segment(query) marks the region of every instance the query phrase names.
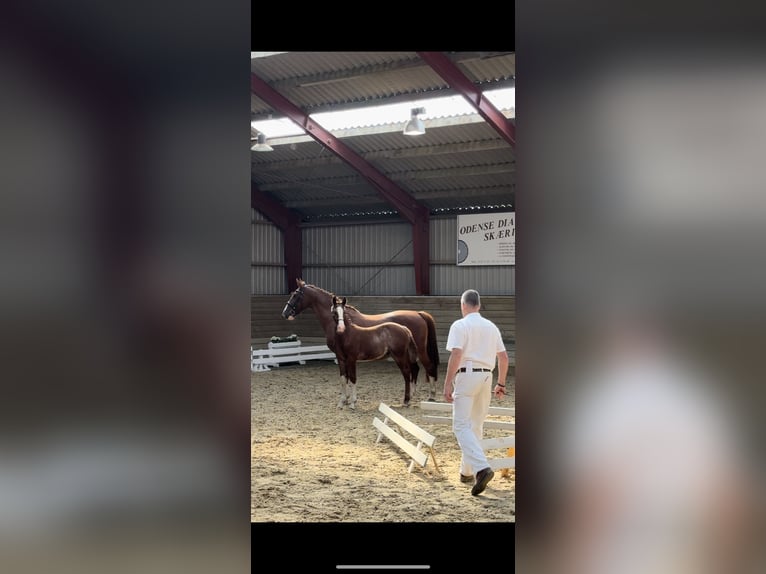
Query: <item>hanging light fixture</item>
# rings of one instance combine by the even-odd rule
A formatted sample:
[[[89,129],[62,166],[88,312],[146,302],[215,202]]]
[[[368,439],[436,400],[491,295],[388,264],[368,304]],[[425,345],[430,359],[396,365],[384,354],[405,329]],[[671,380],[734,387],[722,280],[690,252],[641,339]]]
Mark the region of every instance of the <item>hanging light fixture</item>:
[[[261,152],[266,152],[273,151],[272,147],[266,143],[266,137],[264,133],[259,133],[257,137],[257,143],[253,146],[251,148],[252,151]]]
[[[425,127],[423,121],[418,116],[418,114],[425,114],[425,108],[411,108],[411,118],[406,125],[403,131],[403,134],[412,136],[425,134]]]

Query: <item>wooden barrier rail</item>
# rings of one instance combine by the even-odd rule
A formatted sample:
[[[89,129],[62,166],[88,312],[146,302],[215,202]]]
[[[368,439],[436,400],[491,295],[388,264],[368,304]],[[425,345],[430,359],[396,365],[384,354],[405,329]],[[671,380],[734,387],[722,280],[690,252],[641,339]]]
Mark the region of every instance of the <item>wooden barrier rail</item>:
[[[495,470],[515,469],[515,437],[509,436],[507,437],[491,438],[483,439],[480,443],[485,452],[498,449],[504,449],[506,452],[506,456],[499,458],[492,458],[488,456],[488,461],[491,468]],[[502,474],[506,476],[507,472]]]
[[[403,416],[384,403],[380,403],[379,412],[385,416],[382,422],[377,416],[373,420],[373,427],[378,430],[376,445],[384,436],[404,451],[412,459],[409,465],[408,472],[412,472],[415,462],[425,469],[430,454],[437,473],[439,469],[434,454],[433,446],[436,438],[432,435]],[[405,436],[402,429],[419,441],[415,445]],[[399,430],[387,426],[389,422],[393,423]],[[428,450],[423,450],[424,445]]]
[[[484,451],[504,449],[506,456],[499,458],[488,457],[488,462],[493,470],[501,470],[503,476],[508,476],[508,469],[515,469],[515,436],[506,436],[504,437],[482,439],[481,444]],[[449,412],[451,416],[424,415],[422,419],[437,424],[452,424],[452,413],[453,405],[449,403],[442,403],[426,401],[421,401],[420,406],[424,411],[437,412]],[[515,431],[515,422],[508,420],[494,420],[487,418],[484,423],[484,428],[504,429],[510,431]],[[515,418],[515,408],[490,406],[488,416]]]
[[[423,419],[429,422],[440,424],[451,424],[452,420],[451,416],[453,405],[450,403],[443,403],[427,401],[420,401],[420,407],[423,411],[442,412],[449,412],[450,416],[436,415],[424,415]],[[497,420],[487,419],[484,423],[484,428],[497,428],[511,431],[515,431],[515,423],[508,420]],[[490,406],[489,411],[489,416],[506,417],[515,417],[515,408]]]

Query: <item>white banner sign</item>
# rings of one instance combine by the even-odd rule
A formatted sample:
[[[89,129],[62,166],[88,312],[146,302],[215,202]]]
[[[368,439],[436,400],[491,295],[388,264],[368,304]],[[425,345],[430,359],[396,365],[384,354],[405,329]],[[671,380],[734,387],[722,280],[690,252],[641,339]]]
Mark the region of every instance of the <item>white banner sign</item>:
[[[457,239],[457,265],[515,265],[515,212],[476,214],[457,215],[458,230]]]

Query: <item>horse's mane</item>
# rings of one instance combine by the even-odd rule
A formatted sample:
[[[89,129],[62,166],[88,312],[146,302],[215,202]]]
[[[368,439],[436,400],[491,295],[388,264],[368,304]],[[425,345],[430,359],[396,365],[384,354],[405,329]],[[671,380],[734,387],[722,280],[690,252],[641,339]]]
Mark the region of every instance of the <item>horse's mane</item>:
[[[310,287],[319,291],[330,297],[331,299],[336,295],[318,286],[311,284],[306,283],[303,287]],[[345,308],[360,312],[357,308],[351,305],[347,304],[346,303]]]

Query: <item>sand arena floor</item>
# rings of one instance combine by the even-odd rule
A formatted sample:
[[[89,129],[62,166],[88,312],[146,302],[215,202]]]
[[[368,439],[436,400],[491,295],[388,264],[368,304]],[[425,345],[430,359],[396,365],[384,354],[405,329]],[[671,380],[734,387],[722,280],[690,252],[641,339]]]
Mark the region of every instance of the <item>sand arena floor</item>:
[[[476,497],[470,496],[470,485],[459,482],[460,450],[449,425],[425,422],[419,404],[428,394],[422,371],[409,408],[403,407],[404,384],[396,364],[388,361],[358,364],[357,410],[338,409],[339,388],[338,367],[332,361],[310,361],[305,365],[284,365],[271,371],[251,373],[251,522],[515,522],[515,470],[503,478],[498,471],[483,494]],[[437,437],[434,448],[441,473],[436,473],[430,459],[425,470],[417,466],[408,474],[409,457],[385,438],[376,444],[377,432],[372,423],[382,401]],[[493,397],[492,406],[515,407],[514,379],[509,378],[507,396],[502,401]],[[486,428],[485,438],[503,436],[507,431]],[[437,386],[436,401],[443,402],[441,379]]]

